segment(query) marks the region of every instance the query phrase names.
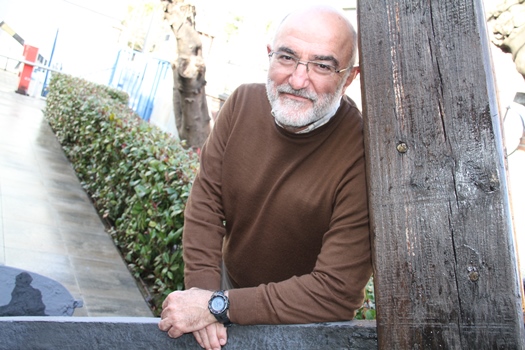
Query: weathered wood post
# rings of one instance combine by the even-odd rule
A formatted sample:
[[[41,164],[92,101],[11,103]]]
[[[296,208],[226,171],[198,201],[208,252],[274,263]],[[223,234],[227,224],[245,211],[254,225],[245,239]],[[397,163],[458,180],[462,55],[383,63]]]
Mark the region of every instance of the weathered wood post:
[[[374,240],[375,277],[378,314],[379,349],[523,349],[524,333],[520,285],[517,268],[497,108],[482,4],[481,0],[359,0],[358,5],[361,72],[369,185],[371,224]]]

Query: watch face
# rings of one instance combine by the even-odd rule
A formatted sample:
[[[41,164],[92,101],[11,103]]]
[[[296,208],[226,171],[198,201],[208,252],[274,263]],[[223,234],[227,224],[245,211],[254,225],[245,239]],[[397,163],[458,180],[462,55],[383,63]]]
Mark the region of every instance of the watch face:
[[[224,309],[225,305],[225,301],[223,298],[219,297],[214,297],[211,303],[212,308],[217,311],[221,311]]]

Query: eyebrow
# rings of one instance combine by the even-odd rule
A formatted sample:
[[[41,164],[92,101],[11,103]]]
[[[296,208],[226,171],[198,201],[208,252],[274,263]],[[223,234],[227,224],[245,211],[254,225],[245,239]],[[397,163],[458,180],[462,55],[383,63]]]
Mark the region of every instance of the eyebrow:
[[[339,67],[339,62],[334,56],[330,55],[314,55],[314,59],[311,61],[328,61],[332,62],[335,67]],[[281,46],[283,47],[279,47],[277,51],[284,52],[294,56],[297,57],[297,55],[295,51],[288,47],[287,47]]]

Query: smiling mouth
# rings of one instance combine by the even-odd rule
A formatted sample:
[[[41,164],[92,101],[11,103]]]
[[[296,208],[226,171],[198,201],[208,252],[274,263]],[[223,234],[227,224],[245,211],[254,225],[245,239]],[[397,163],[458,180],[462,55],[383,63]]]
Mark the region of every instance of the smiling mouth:
[[[296,101],[305,102],[307,101],[314,102],[312,99],[307,97],[291,93],[284,92],[280,92],[281,96],[286,97],[284,98],[290,99]]]

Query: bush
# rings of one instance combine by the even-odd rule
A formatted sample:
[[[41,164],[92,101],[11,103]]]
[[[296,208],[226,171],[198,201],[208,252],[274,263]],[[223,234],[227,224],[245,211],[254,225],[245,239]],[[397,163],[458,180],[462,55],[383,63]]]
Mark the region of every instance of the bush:
[[[375,299],[373,275],[369,280],[365,288],[365,299],[363,305],[356,313],[355,319],[362,320],[372,320],[376,319]]]
[[[128,97],[126,93],[62,74],[54,74],[49,86],[45,116],[74,167],[83,186],[92,199],[96,208],[108,225],[110,233],[135,277],[145,282],[151,294],[150,302],[153,312],[158,315],[162,301],[169,292],[183,289],[183,265],[181,247],[184,208],[198,165],[198,156],[162,131],[143,121],[126,106]]]

